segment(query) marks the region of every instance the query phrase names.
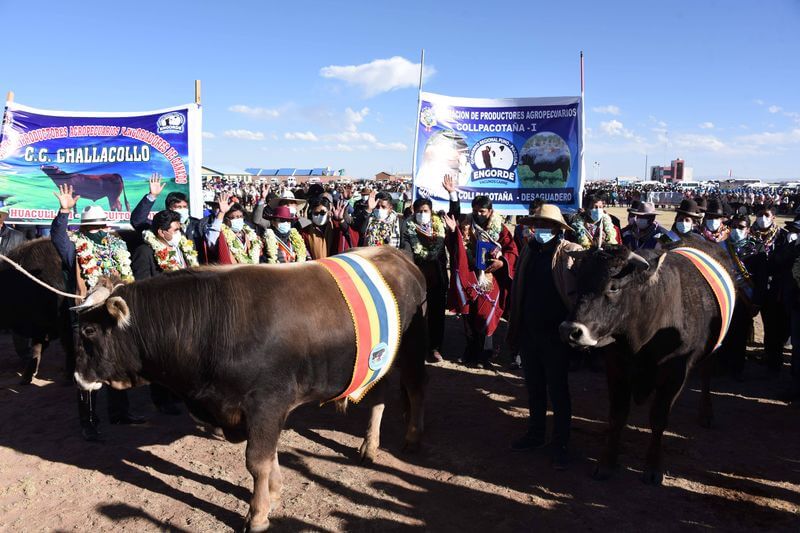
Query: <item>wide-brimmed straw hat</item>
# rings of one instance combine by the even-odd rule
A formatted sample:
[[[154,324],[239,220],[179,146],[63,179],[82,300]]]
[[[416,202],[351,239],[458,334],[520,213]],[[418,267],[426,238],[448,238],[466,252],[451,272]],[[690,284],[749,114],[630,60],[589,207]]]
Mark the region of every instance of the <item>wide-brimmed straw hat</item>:
[[[654,216],[657,214],[653,203],[651,202],[641,202],[639,206],[633,207],[628,211],[633,215],[642,216],[652,215]]]
[[[273,198],[269,200],[269,205],[273,210],[279,205],[281,201],[291,200],[297,203],[298,210],[301,208],[308,202],[304,199],[297,199],[292,191],[287,189],[283,191],[281,195]]]
[[[531,225],[538,221],[546,221],[555,223],[565,230],[570,230],[571,228],[565,221],[561,212],[558,206],[551,204],[544,204],[535,211],[533,215],[518,217],[518,224],[525,225]]]
[[[692,199],[683,199],[675,212],[692,218],[702,218],[703,214],[700,209],[697,203]]]
[[[91,205],[84,208],[80,216],[80,226],[104,226],[108,225],[108,218],[107,213],[100,205]]]
[[[274,208],[271,214],[265,214],[263,218],[279,220],[293,221],[297,218],[292,214],[287,206],[279,206]]]

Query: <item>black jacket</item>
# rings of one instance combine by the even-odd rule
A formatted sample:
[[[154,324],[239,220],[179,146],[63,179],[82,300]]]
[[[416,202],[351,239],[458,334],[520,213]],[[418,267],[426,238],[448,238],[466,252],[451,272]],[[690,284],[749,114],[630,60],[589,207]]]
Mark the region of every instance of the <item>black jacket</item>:
[[[208,260],[205,237],[207,223],[205,219],[198,219],[190,216],[184,228],[184,235],[193,242],[195,249],[198,253],[198,262],[201,264],[207,264]],[[131,213],[130,223],[139,235],[143,230],[149,230],[151,226],[148,216],[155,202],[150,200],[146,194],[136,206]]]

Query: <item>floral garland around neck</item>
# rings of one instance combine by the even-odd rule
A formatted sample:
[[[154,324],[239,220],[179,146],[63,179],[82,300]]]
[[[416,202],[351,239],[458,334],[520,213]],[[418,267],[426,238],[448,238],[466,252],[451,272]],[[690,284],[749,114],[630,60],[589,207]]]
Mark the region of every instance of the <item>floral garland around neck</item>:
[[[503,217],[494,211],[489,220],[486,228],[482,228],[491,240],[495,242],[499,242],[500,234],[503,228]],[[478,233],[473,229],[470,238],[464,243],[468,251],[468,259],[470,264],[470,268],[474,270],[475,268],[476,253],[475,252],[476,242],[479,238]],[[472,214],[468,214],[467,221],[472,225],[477,225],[474,221]]]
[[[295,262],[306,262],[308,255],[304,240],[298,231],[293,227],[289,233],[289,241],[295,255]],[[267,263],[274,264],[278,264],[278,246],[277,237],[272,229],[266,229],[264,237],[266,248]]]
[[[444,247],[446,233],[444,225],[440,217],[436,215],[431,216],[430,230],[430,234],[426,233],[419,224],[410,219],[407,222],[406,234],[412,246],[412,250],[415,257],[425,261],[429,261],[438,259]]]
[[[223,224],[222,229],[222,233],[225,239],[229,249],[236,262],[240,264],[258,264],[261,253],[262,244],[260,240],[256,234],[249,226],[245,225],[242,230],[244,234],[246,242],[250,245],[249,251],[245,249],[245,244],[240,240],[229,226]]]
[[[593,243],[594,236],[590,234],[585,225],[583,219],[579,218],[571,226],[576,235],[577,243],[581,245],[584,249],[590,248]],[[604,244],[618,244],[616,237],[616,230],[610,216],[604,213],[601,219],[602,229]],[[597,223],[593,223],[593,227],[597,227]]]
[[[118,274],[122,281],[127,283],[134,281],[133,273],[131,267],[131,257],[123,240],[109,233],[102,244],[96,244],[80,233],[71,232],[68,237],[75,244],[76,254],[76,260],[80,268],[81,275],[89,288],[93,288],[101,276],[107,276]]]
[[[387,244],[391,244],[392,239],[397,221],[396,213],[391,212],[385,220],[381,220],[374,216],[370,216],[366,232],[365,242],[367,246],[378,246]]]
[[[177,254],[172,246],[166,244],[157,238],[153,232],[149,230],[145,230],[142,234],[145,241],[152,249],[156,263],[163,272],[168,272],[180,270],[183,268],[177,258]],[[178,245],[183,255],[187,267],[191,267],[198,266],[197,254],[193,242],[182,235]]]

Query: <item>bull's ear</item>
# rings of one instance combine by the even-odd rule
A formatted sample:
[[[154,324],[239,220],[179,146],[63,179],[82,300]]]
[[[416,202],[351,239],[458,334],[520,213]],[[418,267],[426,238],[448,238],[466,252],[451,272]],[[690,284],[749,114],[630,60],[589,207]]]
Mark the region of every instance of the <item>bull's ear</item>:
[[[130,311],[128,305],[124,299],[118,296],[114,296],[107,299],[105,304],[109,314],[117,321],[117,326],[123,329],[130,324]]]

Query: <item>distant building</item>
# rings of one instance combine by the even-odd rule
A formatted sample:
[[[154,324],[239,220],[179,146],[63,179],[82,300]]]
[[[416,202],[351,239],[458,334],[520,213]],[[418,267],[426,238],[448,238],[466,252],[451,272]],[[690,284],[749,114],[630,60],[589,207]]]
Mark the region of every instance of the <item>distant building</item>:
[[[375,181],[403,182],[409,182],[413,179],[411,173],[394,173],[394,174],[383,171],[375,175]]]
[[[345,175],[345,169],[333,170],[329,167],[324,168],[249,168],[245,169],[251,178],[258,180],[267,178],[271,181],[274,179],[281,183],[285,182],[291,177],[296,184],[313,183],[326,183],[338,181],[348,181],[352,182],[356,179]]]
[[[679,158],[672,161],[670,166],[654,166],[650,168],[650,180],[665,183],[678,183],[684,181],[692,181],[693,175],[693,168],[685,166],[685,161]]]

